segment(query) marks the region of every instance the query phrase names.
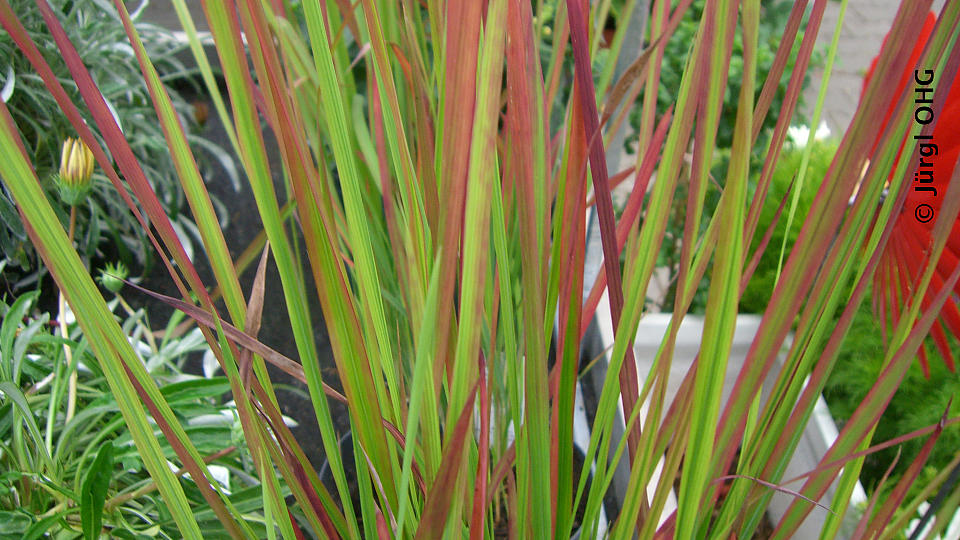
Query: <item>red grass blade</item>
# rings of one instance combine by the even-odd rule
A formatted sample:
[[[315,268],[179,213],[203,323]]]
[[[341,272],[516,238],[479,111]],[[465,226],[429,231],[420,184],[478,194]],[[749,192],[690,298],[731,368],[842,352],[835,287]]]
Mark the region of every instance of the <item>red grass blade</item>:
[[[482,540],[484,531],[484,517],[486,508],[488,479],[489,475],[490,443],[490,399],[487,382],[488,372],[483,354],[481,351],[478,363],[479,370],[480,418],[478,462],[473,499],[473,505],[470,523],[470,540]]]
[[[590,160],[594,189],[597,199],[597,205],[604,259],[608,261],[619,260],[616,242],[616,228],[602,139],[599,135],[599,119],[593,82],[586,22],[579,0],[567,0],[571,44],[575,63],[575,75],[582,92],[578,93],[581,104],[584,131],[590,141]],[[637,370],[632,348],[628,347],[620,374],[621,388],[624,410],[632,410],[638,398],[639,388]],[[615,265],[605,265],[610,301],[611,316],[615,334],[618,330],[624,301],[622,283],[619,267]],[[640,424],[629,435],[631,461],[640,442]]]
[[[924,466],[933,450],[934,446],[944,429],[952,400],[952,398],[935,429],[903,475],[881,508],[873,518],[867,533],[867,537],[877,537],[882,530],[883,524],[889,523],[905,499],[908,492],[922,472]]]
[[[899,287],[901,295],[910,289],[910,283],[919,277],[918,271],[926,262],[925,247],[931,240],[932,219],[924,223],[917,223],[917,213],[923,208],[930,208],[931,216],[939,211],[943,200],[936,197],[945,191],[960,153],[960,136],[955,127],[960,118],[960,84],[956,84],[954,77],[958,60],[954,55],[943,72],[937,75],[930,86],[936,88],[931,109],[935,111],[933,124],[927,125],[919,137],[925,140],[922,144],[935,145],[937,153],[931,158],[932,168],[928,171],[912,163],[915,180],[925,181],[924,188],[932,189],[933,198],[925,191],[912,190],[905,205],[895,219],[897,224],[893,234],[895,238],[884,253],[888,265],[896,264],[906,270],[906,275],[901,275],[902,281],[895,281],[886,273],[875,281],[875,296],[888,287]],[[909,59],[906,70],[899,78],[894,96],[898,99],[917,76],[914,71],[937,23],[937,19],[933,12],[929,12]],[[956,264],[959,251],[956,246],[960,243],[960,223],[955,223],[947,247],[938,265],[937,274],[932,285],[937,286]],[[941,322],[955,338],[960,336],[960,321],[955,300],[951,299],[945,306]],[[942,328],[937,325],[932,331],[935,342],[949,369],[954,370],[953,356]],[[893,116],[898,102],[891,99],[879,131],[883,132]],[[863,93],[867,91],[881,57],[877,56],[864,78]],[[924,354],[921,350],[920,362],[925,374],[930,375]],[[947,91],[940,90],[947,80]],[[928,172],[930,181],[928,186],[925,179]],[[924,304],[929,303],[929,297],[924,299]],[[885,317],[886,313],[881,311],[880,316]]]
[[[474,403],[477,392],[478,381],[470,392],[465,405],[448,440],[438,473],[434,482],[426,496],[423,514],[415,538],[426,539],[442,538],[446,526],[449,507],[455,495],[454,491],[457,484],[460,471],[466,452],[464,445],[471,423],[474,410]]]

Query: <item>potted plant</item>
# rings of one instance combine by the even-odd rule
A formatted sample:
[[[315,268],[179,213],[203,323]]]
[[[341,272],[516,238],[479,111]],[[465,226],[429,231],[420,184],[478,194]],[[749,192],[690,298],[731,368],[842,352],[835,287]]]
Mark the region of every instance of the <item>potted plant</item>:
[[[780,482],[849,322],[846,311],[859,305],[887,237],[888,216],[902,205],[901,197],[880,198],[886,181],[898,195],[910,188],[906,161],[891,178],[888,172],[905,133],[922,133],[903,108],[886,127],[890,135],[875,149],[870,115],[898,97],[889,85],[875,84],[844,141],[793,248],[727,404],[720,401],[742,286],[750,276],[748,247],[810,55],[825,2],[814,4],[772,142],[763,146],[760,181],[750,185],[755,126],[765,117],[777,69],[763,83],[755,74],[760,1],[707,1],[672,110],[658,117],[654,103],[643,108],[634,203],[615,220],[601,123],[638,80],[656,95],[662,44],[689,3],[651,2],[650,49],[617,81],[606,68],[595,81],[592,59],[598,58],[588,2],[487,2],[203,2],[226,90],[212,85],[269,240],[251,290],[244,292],[181,128],[121,1],[115,3],[141,67],[224,303],[216,304],[197,272],[59,20],[43,0],[38,3],[96,125],[85,125],[4,0],[0,0],[0,21],[32,64],[116,188],[133,192],[131,203],[180,290],[180,298],[154,296],[194,318],[226,375],[262,489],[262,510],[251,516],[212,480],[206,462],[119,329],[43,196],[10,121],[0,121],[0,174],[96,355],[146,465],[183,537],[201,537],[185,490],[198,491],[232,537],[254,537],[253,520],[282,537],[492,537],[502,509],[511,537],[570,537],[577,507],[585,504],[580,537],[597,536],[603,499],[622,456],[628,465],[625,501],[607,533],[615,537],[729,538],[752,535]],[[933,264],[928,263],[890,337],[885,373],[815,470],[809,471],[771,537],[790,537],[833,479],[840,482],[823,533],[835,534],[878,415],[960,274],[932,282]],[[605,261],[603,275],[615,337],[581,474],[575,476],[573,428],[581,340],[599,299],[583,302],[585,214],[589,199],[595,199]],[[648,378],[639,380],[631,347],[680,175],[690,175],[674,320]],[[336,489],[327,489],[280,418],[267,363],[305,381]],[[735,31],[743,30],[744,62],[730,156],[718,206],[705,214],[704,199]],[[708,268],[710,283],[700,350],[682,400],[667,401],[664,390],[679,320]],[[289,359],[259,342],[261,309],[267,301],[286,302],[298,355]],[[320,371],[306,297],[320,301],[342,391],[333,390]],[[928,260],[937,262],[960,204],[952,183],[939,210]],[[346,403],[355,463],[348,479],[330,401]],[[946,25],[935,30],[925,60],[950,72],[954,53]],[[793,344],[765,405],[756,398],[796,320]],[[903,41],[922,25],[923,13],[905,3],[891,33]],[[899,497],[877,504],[864,529],[868,533],[898,519]],[[167,441],[190,479],[177,478],[168,467],[154,431]],[[878,77],[905,70],[906,54],[885,52]],[[268,260],[278,267],[283,291],[266,290],[262,277]],[[805,8],[797,2],[784,31],[791,45]],[[269,153],[281,156],[283,189],[274,189]],[[505,421],[513,426],[513,443],[488,435]],[[677,510],[664,516],[663,508],[678,478]],[[626,418],[624,438],[611,429],[620,405]],[[555,317],[557,322],[556,363],[547,363]],[[951,1],[940,18],[955,22],[960,4]],[[277,148],[264,147],[266,131],[276,134]],[[280,209],[288,200],[295,210],[287,220]],[[615,36],[605,62],[619,54]],[[572,62],[572,85],[562,83]]]

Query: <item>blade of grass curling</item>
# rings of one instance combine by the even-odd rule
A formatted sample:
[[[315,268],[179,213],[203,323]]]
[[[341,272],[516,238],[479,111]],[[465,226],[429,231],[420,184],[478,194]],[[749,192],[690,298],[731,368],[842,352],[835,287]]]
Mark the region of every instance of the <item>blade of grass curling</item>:
[[[709,467],[712,456],[726,362],[732,342],[739,299],[739,278],[742,272],[743,232],[750,153],[754,84],[756,73],[756,52],[759,0],[742,2],[744,70],[727,183],[715,218],[726,233],[719,236],[707,305],[698,367],[694,383],[690,430],[679,494],[676,526],[678,537],[693,538],[696,530],[699,538],[703,533],[700,511],[701,500],[707,491],[711,473]],[[716,32],[705,31],[704,40],[711,42],[712,57],[729,59],[737,17],[735,3],[720,0],[705,12],[705,17],[716,19]],[[721,102],[726,74],[725,63],[711,65],[701,104],[708,121]],[[698,143],[710,148],[717,124],[711,123],[705,140]]]
[[[24,225],[47,266],[64,293],[102,367],[146,467],[155,481],[179,530],[188,538],[201,538],[200,532],[182,488],[167,464],[140,402],[130,383],[125,381],[122,365],[125,361],[139,362],[121,330],[114,320],[79,258],[72,248],[58,220],[40,190],[40,185],[13,131],[13,121],[5,104],[0,103],[0,148],[4,158],[0,162],[0,173],[24,217]]]
[[[583,109],[582,120],[588,139],[592,141],[590,148],[590,161],[598,212],[604,258],[611,261],[618,260],[616,245],[615,222],[611,197],[607,181],[607,172],[602,138],[593,136],[599,132],[599,122],[586,33],[586,23],[579,0],[567,0],[567,9],[570,23],[571,45],[574,55],[576,77],[583,90],[580,96]],[[637,371],[632,348],[626,350],[626,361],[621,367],[621,393],[625,410],[632,410],[639,390]],[[611,317],[615,333],[619,332],[624,300],[622,283],[619,269],[613,265],[605,265],[611,309]],[[639,428],[628,434],[631,440],[630,451],[631,461],[639,443]]]
[[[205,1],[203,5],[215,42],[230,96],[237,130],[241,160],[244,164],[264,227],[273,250],[282,285],[285,302],[289,313],[297,349],[313,388],[319,380],[319,362],[313,338],[313,331],[305,297],[303,277],[286,235],[275,194],[257,113],[253,99],[253,84],[241,46],[241,34],[232,4]],[[336,447],[336,437],[331,438],[328,433],[323,438],[325,452],[329,457],[333,474],[352,536],[358,536],[358,532],[341,459]],[[342,340],[332,341],[336,355],[344,356]],[[328,414],[320,423],[321,429],[332,431]],[[316,398],[314,403],[322,406]]]
[[[208,478],[212,476],[206,466],[207,460],[197,452],[160,392],[141,363],[123,366],[128,379],[139,396],[148,409],[176,454],[184,464],[181,471],[190,473],[192,479],[201,478],[205,484],[200,485],[202,493],[212,508],[214,513],[232,534],[240,534],[232,520],[239,513],[220,488],[219,483],[211,484]],[[241,419],[244,423],[244,394],[240,387],[240,382],[232,355],[226,363],[223,358],[224,351],[228,356],[232,353],[223,340],[223,328],[218,328],[222,350],[215,347],[211,349],[217,357],[219,363],[227,375],[233,395],[239,397],[238,403]],[[244,536],[251,538],[253,534],[245,522],[240,521]],[[226,507],[215,498],[214,491],[222,498]],[[254,443],[251,447],[251,452],[256,452],[257,447]]]
[[[265,275],[269,252],[269,245],[266,245],[262,253],[255,275],[250,295],[250,299],[246,307],[246,315],[244,323],[244,328],[251,336],[256,337],[259,333],[262,320],[262,315],[265,290]],[[250,396],[251,381],[250,377],[253,358],[252,351],[244,350],[239,353],[238,365],[239,377],[247,391],[247,396]]]
[[[655,41],[642,50],[637,57],[624,70],[612,87],[605,93],[602,105],[600,109],[601,117],[600,126],[608,125],[614,114],[626,103],[632,103],[637,97],[639,90],[633,91],[640,81],[646,78],[647,71],[650,67],[650,58],[657,48],[658,42]],[[609,142],[610,132],[618,129],[625,111],[620,111],[605,136],[605,143]]]

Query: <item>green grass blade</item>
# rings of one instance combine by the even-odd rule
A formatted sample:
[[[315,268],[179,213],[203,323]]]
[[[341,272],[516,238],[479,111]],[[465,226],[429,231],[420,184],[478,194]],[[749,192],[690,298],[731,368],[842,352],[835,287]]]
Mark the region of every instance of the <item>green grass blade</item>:
[[[200,532],[181,486],[168,467],[142,405],[139,397],[125,376],[124,364],[140,363],[79,258],[72,248],[58,220],[49,205],[13,131],[13,122],[5,105],[0,105],[0,148],[3,154],[0,163],[0,174],[29,224],[28,230],[34,243],[67,299],[104,370],[131,433],[147,468],[156,482],[172,516],[186,538],[201,538]]]

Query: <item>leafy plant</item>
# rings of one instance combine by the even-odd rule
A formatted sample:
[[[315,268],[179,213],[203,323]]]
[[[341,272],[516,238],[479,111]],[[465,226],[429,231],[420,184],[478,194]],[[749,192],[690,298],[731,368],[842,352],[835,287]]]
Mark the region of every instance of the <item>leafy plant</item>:
[[[909,433],[937,423],[944,413],[956,417],[959,406],[956,397],[960,391],[960,377],[941,362],[930,363],[930,377],[925,376],[920,365],[916,364],[910,367],[899,389],[892,399],[878,424],[876,436],[879,440],[890,440],[904,433]],[[881,354],[884,347],[881,326],[872,313],[869,305],[864,304],[856,314],[850,332],[850,343],[841,348],[836,368],[829,378],[824,394],[833,415],[841,423],[851,417],[857,406],[865,397],[873,381],[881,372]],[[866,457],[861,479],[869,493],[879,486],[890,464],[896,462],[884,487],[889,492],[923,448],[922,441],[913,440]],[[911,487],[911,494],[915,495],[923,489],[937,472],[947,469],[960,446],[960,427],[951,426],[946,428],[931,453],[921,479]]]
[[[113,8],[104,0],[83,1],[55,0],[52,5],[93,78],[162,204],[187,243],[197,229],[183,210],[186,204],[165,144],[136,58]],[[59,204],[56,179],[63,141],[76,136],[76,131],[8,33],[0,34],[0,58],[5,59],[0,69],[0,97],[10,110],[45,192],[64,225],[69,219],[67,205]],[[107,178],[97,172],[90,196],[85,198],[77,214],[78,244],[86,259],[118,259],[139,270],[151,261],[151,249],[141,226]],[[147,23],[135,22],[144,44],[160,74],[180,122],[185,126],[188,140],[201,157],[205,172],[211,159],[226,161],[231,159],[222,148],[200,136],[200,126],[188,97],[192,90],[173,90],[190,85],[193,72],[179,59],[187,46],[176,41],[169,31]],[[0,192],[0,255],[9,260],[4,277],[7,290],[30,289],[45,271],[24,229],[8,191],[3,188]],[[18,15],[29,38],[40,46],[40,52],[74,102],[81,98],[46,23],[32,0],[12,0],[11,7]],[[80,111],[88,126],[96,125],[91,115]],[[238,187],[238,177],[229,178]],[[227,174],[234,168],[228,163]]]
[[[814,141],[809,151],[802,146],[787,147],[773,174],[766,203],[760,215],[757,228],[751,245],[759,246],[766,241],[766,248],[758,260],[752,277],[740,300],[740,311],[747,313],[763,313],[766,309],[782,267],[781,250],[787,254],[797,240],[803,222],[808,218],[809,211],[833,160],[838,146],[837,141]],[[808,181],[802,188],[794,186],[806,152],[810,156],[806,174]],[[792,198],[795,192],[798,196],[793,221],[788,230],[788,217]]]
[[[743,33],[739,26],[735,31],[722,107],[718,125],[710,177],[704,197],[704,223],[697,235],[702,235],[713,210],[717,208],[729,164],[744,65]],[[683,15],[663,49],[662,61],[659,66],[660,80],[655,96],[640,84],[636,84],[632,89],[648,109],[655,99],[658,116],[664,114],[677,100],[677,93],[704,11],[704,0],[694,0]],[[682,240],[688,234],[683,224],[689,183],[686,169],[682,169],[658,265],[666,269],[669,285],[658,309],[669,311],[675,302],[681,261]],[[782,110],[796,59],[803,37],[803,30],[795,34],[789,55],[779,57],[787,62],[775,87],[769,84],[765,90],[773,93],[769,97],[769,111],[757,124],[750,169],[754,172],[748,187],[752,192],[764,162],[764,153]],[[760,4],[761,14],[758,30],[756,56],[758,81],[766,79],[773,69],[777,50],[787,44],[782,41],[784,27],[790,18],[794,2],[779,0],[762,0]],[[643,125],[649,131],[653,116],[643,114],[641,107],[634,107],[629,118],[632,136],[627,138],[628,145],[637,141]],[[705,313],[709,283],[708,277],[699,284],[689,308],[692,313]],[[822,55],[815,49],[808,58],[810,67],[820,67],[823,63]],[[806,89],[810,77],[805,75],[799,88]],[[792,122],[801,123],[806,121],[798,112]],[[799,109],[803,102],[802,90],[795,108]],[[761,89],[758,85],[754,90],[756,99],[760,97]]]
[[[750,538],[779,482],[872,278],[902,196],[883,198],[884,184],[901,196],[911,185],[906,162],[888,174],[903,140],[910,151],[920,129],[902,107],[875,150],[874,113],[908,97],[874,83],[837,152],[792,248],[730,399],[721,403],[722,383],[742,290],[749,280],[750,247],[793,114],[826,2],[814,3],[770,142],[755,142],[804,17],[805,2],[794,4],[768,77],[758,77],[759,0],[707,1],[673,108],[658,116],[654,102],[643,107],[636,185],[619,221],[614,220],[599,111],[614,111],[631,83],[639,79],[657,95],[664,47],[691,2],[652,2],[651,53],[637,59],[622,85],[611,76],[617,36],[595,81],[589,5],[579,0],[554,3],[553,54],[542,62],[532,3],[516,0],[430,2],[302,2],[302,21],[282,2],[204,2],[203,6],[224,78],[226,97],[219,92],[182,0],[173,0],[255,196],[267,240],[253,289],[245,295],[183,131],[122,2],[115,2],[138,59],[223,299],[222,316],[56,15],[43,0],[38,3],[104,141],[99,145],[5,1],[0,0],[0,21],[36,69],[115,187],[130,187],[150,221],[150,240],[163,249],[181,299],[153,295],[193,318],[226,377],[260,485],[264,530],[273,536],[359,537],[491,537],[503,515],[511,535],[540,538],[572,536],[575,508],[585,505],[580,535],[597,537],[603,499],[622,456],[629,472],[626,500],[608,533],[613,537]],[[141,456],[182,536],[202,536],[191,496],[198,493],[231,537],[256,537],[255,524],[213,479],[199,446],[127,341],[40,190],[19,137],[9,121],[0,123],[0,175],[30,227],[30,234],[84,331]],[[807,474],[771,538],[789,538],[834,481],[840,482],[821,534],[835,536],[881,415],[958,279],[960,268],[931,286],[932,275],[960,206],[960,182],[950,182],[924,266],[883,351],[883,370],[818,467]],[[640,381],[631,346],[685,163],[690,168],[674,318],[650,373]],[[617,331],[582,473],[574,474],[573,421],[580,341],[605,288]],[[309,389],[335,488],[328,491],[281,420],[266,363],[299,377]],[[664,394],[678,326],[709,266],[710,281],[699,360],[672,402]],[[708,211],[705,202],[737,27],[742,28],[744,61],[729,158],[717,207]],[[263,268],[271,257],[278,268],[299,356],[287,359],[257,341],[265,295]],[[889,497],[867,509],[861,524],[864,535],[892,534],[909,508],[904,489],[919,474],[912,467]],[[952,78],[960,48],[953,46],[960,2],[947,2],[924,58]],[[592,179],[605,260],[611,262],[596,283],[584,283],[584,218]],[[343,394],[324,384],[306,298],[319,298]],[[573,85],[560,128],[552,130],[548,107],[560,93],[560,72],[568,48],[574,59]],[[345,468],[328,400],[345,402],[350,415],[353,467]],[[900,43],[922,26],[926,6],[904,2],[891,33]],[[906,55],[894,47],[883,54],[876,81],[908,69]],[[275,188],[263,136],[267,128],[275,134],[283,171],[281,188]],[[153,426],[161,430],[192,482],[174,476]],[[762,400],[759,384],[783,357],[772,399]],[[756,189],[750,192],[751,163],[759,147],[763,158]],[[626,438],[612,435],[619,403],[626,415]],[[935,441],[942,424],[906,436]],[[679,484],[676,513],[663,511],[676,480]],[[514,437],[489,437],[493,426],[510,426]],[[546,361],[556,320],[557,361]],[[280,202],[295,205],[294,219],[285,219]],[[303,286],[309,272],[316,290]]]
[[[665,46],[661,72],[661,80],[656,97],[658,113],[662,115],[676,100],[676,92],[680,85],[688,58],[704,12],[705,0],[694,0]],[[776,52],[783,36],[783,30],[789,19],[794,3],[786,0],[761,0],[761,20],[758,26],[758,44],[756,52],[757,76],[759,80],[765,79],[772,70]],[[724,103],[718,128],[717,143],[719,148],[728,149],[732,146],[740,84],[743,77],[744,58],[743,32],[737,28],[729,62],[728,85],[724,93]],[[774,92],[768,114],[764,117],[759,129],[764,139],[769,136],[776,125],[779,114],[783,107],[790,76],[802,38],[802,33],[798,33],[793,42],[793,47],[786,66]],[[630,123],[636,137],[640,133],[641,113],[639,107],[630,115]],[[821,66],[823,61],[819,51],[813,51],[810,60],[812,66]],[[809,83],[809,76],[804,77],[804,87]],[[757,151],[762,153],[763,145],[757,144]],[[756,88],[754,99],[758,98],[760,89]]]
[[[3,419],[0,429],[0,538],[99,538],[102,530],[117,538],[178,537],[178,531],[144,466],[102,372],[78,326],[35,313],[36,292],[24,294],[10,304],[0,303],[3,322],[0,332],[3,353],[0,374],[0,409]],[[176,410],[199,448],[208,456],[219,481],[239,507],[250,509],[249,519],[256,523],[256,487],[250,484],[249,456],[236,436],[236,408],[219,400],[227,387],[224,377],[203,378],[186,374],[181,369],[188,356],[205,351],[206,343],[196,329],[180,338],[155,339],[141,311],[133,312],[121,297],[114,297],[109,307],[122,313],[123,326],[154,380],[162,385],[162,395]],[[211,535],[223,531],[197,492],[187,489],[197,519]],[[80,374],[75,403],[69,403],[68,381],[73,372]],[[164,441],[161,447],[165,455],[174,456],[174,449]],[[53,327],[67,328],[67,336],[54,331]],[[182,316],[171,321],[172,328]]]

